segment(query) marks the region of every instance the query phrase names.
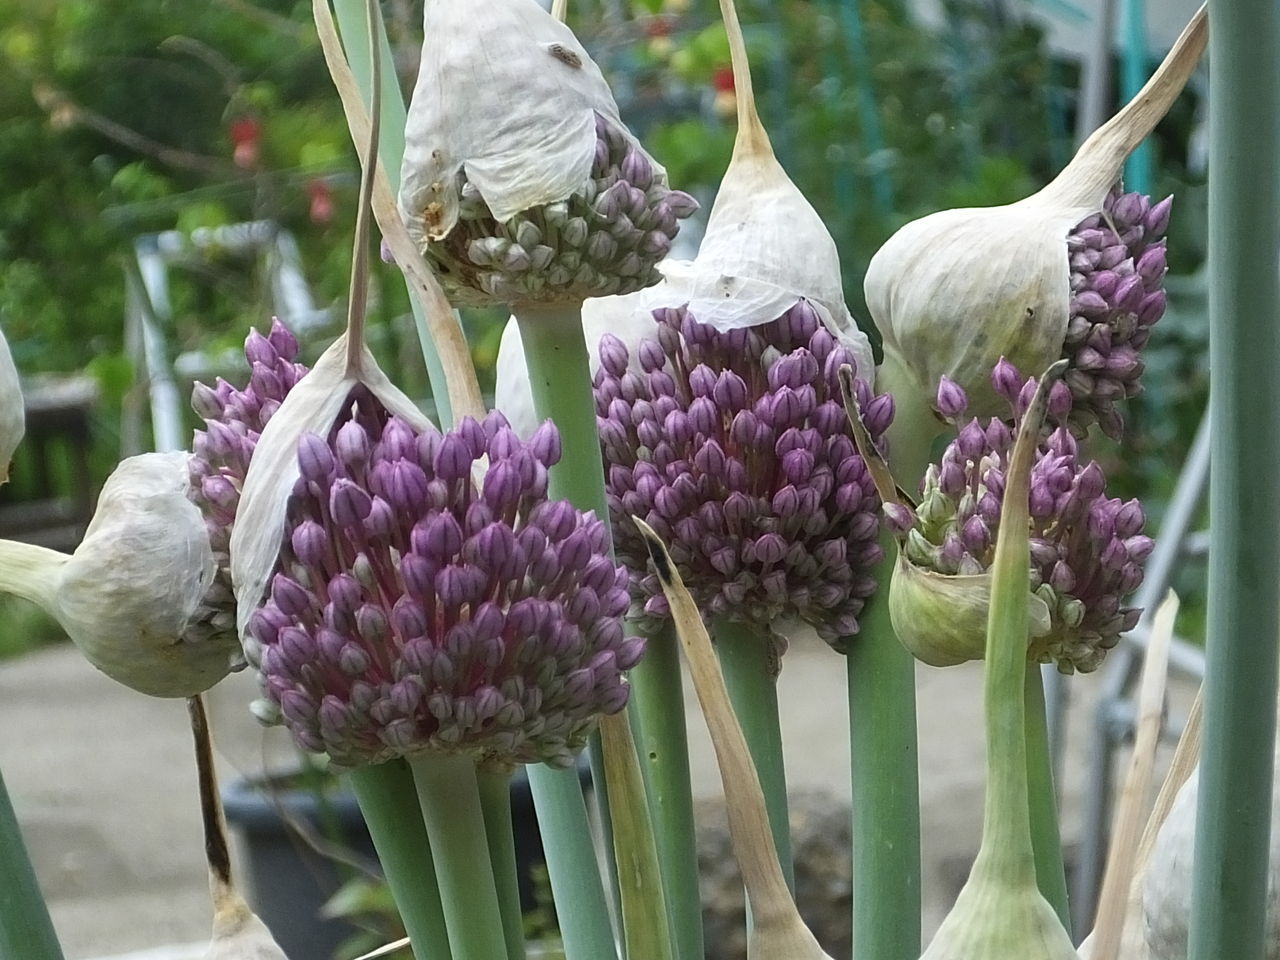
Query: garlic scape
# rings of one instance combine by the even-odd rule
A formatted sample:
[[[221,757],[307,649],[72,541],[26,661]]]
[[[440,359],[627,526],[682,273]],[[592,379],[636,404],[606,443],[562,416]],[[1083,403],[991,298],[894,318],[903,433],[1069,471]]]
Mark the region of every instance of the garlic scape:
[[[602,74],[570,29],[530,0],[495,0],[479,5],[446,0],[428,0],[424,12],[424,41],[420,72],[409,109],[399,204],[409,231],[455,303],[576,304],[586,298],[632,292],[658,281],[655,264],[666,255],[683,219],[698,207],[690,196],[668,189],[665,172],[626,128]]]
[[[0,589],[34,602],[55,618],[90,663],[109,677],[144,694],[160,697],[187,697],[208,689],[243,662],[225,600],[215,585],[216,564],[200,510],[189,500],[187,453],[148,453],[121,461],[103,486],[93,517],[78,548],[70,555],[23,543],[0,540]]]
[[[983,656],[996,544],[1001,530],[1013,436],[1006,422],[998,418],[962,420],[967,401],[959,385],[945,378],[934,403],[957,423],[958,431],[939,462],[928,467],[918,505],[892,494],[884,511],[900,546],[889,591],[890,614],[898,637],[922,662],[937,666],[953,665]],[[1054,663],[1065,673],[1093,671],[1124,632],[1136,626],[1141,610],[1124,605],[1124,600],[1142,581],[1143,569],[1154,542],[1142,533],[1145,519],[1140,502],[1106,498],[1104,473],[1095,461],[1084,462],[1066,422],[1073,404],[1070,390],[1061,380],[1052,385],[1048,408],[1059,424],[1039,440],[1030,477],[1029,658]],[[1007,360],[1001,360],[992,376],[993,389],[1020,419],[1036,387],[1035,379],[1024,380]]]
[[[869,264],[864,286],[868,306],[885,342],[884,389],[929,400],[944,374],[967,390],[976,416],[995,414],[1001,406],[986,377],[1001,355],[1021,369],[1041,370],[1062,356],[1071,361],[1067,381],[1075,399],[1071,421],[1078,434],[1096,420],[1109,435],[1118,436],[1122,424],[1114,402],[1136,393],[1147,331],[1163,312],[1164,249],[1160,242],[1168,223],[1170,200],[1153,205],[1143,196],[1114,192],[1125,160],[1165,114],[1193,72],[1206,43],[1207,23],[1203,7],[1184,31],[1155,75],[1130,103],[1090,137],[1063,171],[1040,192],[1008,206],[943,210],[905,225],[880,248]]]
[[[920,960],[1077,960],[1078,955],[1054,910],[1038,889],[1030,825],[1023,689],[1026,672],[1025,646],[1029,628],[1028,597],[1024,584],[1030,549],[1029,536],[1031,476],[1040,426],[1049,403],[1049,384],[1061,374],[1062,363],[1045,375],[1024,415],[1007,464],[1007,495],[1003,501],[994,562],[987,638],[984,688],[987,771],[987,787],[982,842],[969,878]]]
[[[25,428],[25,408],[19,377],[7,340],[0,332],[0,485],[8,480],[10,463],[14,452],[24,436]]]
[[[723,332],[776,320],[804,299],[825,327],[859,355],[859,376],[871,382],[873,367],[869,342],[855,324],[844,301],[839,258],[835,242],[819,216],[778,162],[757,111],[747,53],[735,5],[728,0],[720,4],[728,35],[737,101],[738,128],[734,151],[716,197],[697,257],[692,262],[667,260],[659,268],[667,280],[659,306],[684,307],[697,321]]]

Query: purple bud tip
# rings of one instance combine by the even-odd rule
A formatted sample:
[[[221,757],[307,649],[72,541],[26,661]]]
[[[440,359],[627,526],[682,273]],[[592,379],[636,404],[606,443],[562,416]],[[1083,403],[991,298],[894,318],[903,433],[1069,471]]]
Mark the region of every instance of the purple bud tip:
[[[1016,404],[1020,392],[1023,385],[1023,379],[1016,367],[1002,356],[993,370],[992,377],[992,384],[996,393],[1005,399],[1011,404]]]
[[[886,522],[892,532],[900,536],[905,534],[915,527],[916,515],[910,508],[901,503],[892,502],[884,504],[883,508]]]
[[[300,438],[298,449],[298,462],[301,475],[305,480],[326,486],[333,477],[335,472],[335,462],[331,451],[322,438],[315,434],[307,433]]]
[[[352,420],[344,424],[339,430],[336,438],[335,449],[339,460],[350,470],[358,471],[367,464],[371,450],[370,440],[364,428],[356,421]]]
[[[191,401],[192,409],[203,419],[216,420],[222,417],[224,410],[223,403],[214,389],[200,382],[196,382],[193,386]]]
[[[535,431],[528,443],[528,448],[535,458],[544,466],[549,468],[560,462],[562,455],[562,446],[560,436],[554,422],[547,420]]]
[[[456,431],[451,431],[445,435],[438,448],[433,466],[436,474],[440,479],[450,482],[465,478],[469,475],[473,460],[468,442]]]
[[[663,201],[674,216],[680,219],[686,219],[700,208],[699,202],[692,196],[681,191],[676,190],[670,192]]]
[[[294,335],[277,317],[273,317],[268,339],[279,358],[292,363],[297,356],[299,349],[299,343]]]
[[[945,419],[953,419],[961,415],[967,407],[967,395],[961,386],[950,378],[944,375],[940,380],[936,398],[936,409]]]
[[[603,369],[613,376],[620,378],[624,376],[627,371],[629,356],[627,348],[624,342],[613,334],[606,333],[599,342],[599,355]]]
[[[255,329],[252,329],[245,342],[245,355],[251,365],[260,363],[268,367],[273,367],[278,357],[277,353],[270,341]]]
[[[1067,417],[1071,410],[1072,404],[1072,397],[1070,389],[1065,382],[1058,380],[1051,386],[1048,401],[1049,414],[1055,418],[1061,420]]]

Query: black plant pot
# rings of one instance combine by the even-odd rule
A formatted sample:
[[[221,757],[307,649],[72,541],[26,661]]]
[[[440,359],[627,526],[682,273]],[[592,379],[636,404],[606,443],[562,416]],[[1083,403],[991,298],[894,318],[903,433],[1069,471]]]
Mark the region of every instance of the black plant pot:
[[[299,824],[330,844],[376,861],[373,845],[354,796],[345,790],[319,795],[313,790],[292,785],[300,778],[288,777],[263,782],[237,778],[221,791],[227,822],[240,838],[247,899],[291,959],[296,960],[328,960],[343,941],[357,931],[348,922],[321,918],[320,908],[343,883],[337,865],[302,838],[291,824]],[[527,777],[521,767],[512,781],[512,811],[522,908],[528,912],[535,904],[534,872],[546,862]],[[580,767],[584,788],[589,788],[589,769]]]

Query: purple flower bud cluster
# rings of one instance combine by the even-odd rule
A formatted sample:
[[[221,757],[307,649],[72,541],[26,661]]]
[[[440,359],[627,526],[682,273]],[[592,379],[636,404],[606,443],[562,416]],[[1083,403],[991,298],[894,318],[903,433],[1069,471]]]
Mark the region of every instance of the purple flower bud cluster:
[[[1142,582],[1144,567],[1154,542],[1142,533],[1145,519],[1140,502],[1106,498],[1104,474],[1096,462],[1082,463],[1074,436],[1066,426],[1057,426],[1041,442],[1032,472],[1029,499],[1031,527],[1031,587],[1048,608],[1051,627],[1047,635],[1033,639],[1029,656],[1044,662],[1054,661],[1064,673],[1094,671],[1122,633],[1134,628],[1142,611],[1123,605],[1123,600]],[[1004,420],[995,417],[984,423],[974,418],[962,426],[938,463],[928,467],[921,500],[914,513],[898,504],[886,512],[888,524],[904,541],[907,559],[916,566],[945,575],[979,575],[987,572],[993,562],[1014,431]],[[1002,358],[992,382],[1020,417],[1035,391],[1035,379],[1022,380],[1014,367]],[[1071,411],[1071,393],[1065,388],[1050,393],[1050,415],[1063,424]]]
[[[559,435],[549,422],[523,443],[498,412],[479,422],[467,417],[452,431],[418,430],[387,413],[367,392],[354,400],[356,414],[325,437],[305,435],[298,449],[300,475],[291,498],[279,570],[251,623],[245,652],[258,670],[264,697],[254,710],[265,721],[284,723],[302,748],[328,754],[337,765],[352,768],[427,749],[462,751],[511,763],[543,762],[569,767],[600,715],[623,710],[630,692],[622,674],[642,657],[643,640],[625,637],[621,618],[629,605],[626,571],[611,560],[605,523],[547,495],[548,468],[560,459]],[[478,489],[472,469],[485,456],[490,464]]]
[[[596,151],[590,177],[579,192],[565,200],[524,211],[503,224],[496,221],[478,190],[461,172],[459,221],[446,237],[425,249],[452,301],[464,303],[558,301],[630,293],[658,282],[656,266],[669,252],[681,221],[696,211],[699,203],[686,193],[671,190],[645,154],[617,127],[596,113]]]
[[[229,540],[250,458],[261,432],[290,389],[308,372],[305,366],[296,362],[299,346],[295,336],[275,318],[266,337],[254,329],[245,340],[245,355],[250,367],[250,379],[244,390],[238,390],[220,377],[213,388],[198,381],[192,389],[192,408],[206,422],[206,430],[196,431],[189,461],[190,480],[189,497],[202,511],[218,570],[197,620],[206,629],[218,632],[235,630],[235,604],[230,577]]]
[[[1140,352],[1148,340],[1150,329],[1163,315],[1167,303],[1163,280],[1167,269],[1165,236],[1171,211],[1172,196],[1153,205],[1149,198],[1135,193],[1121,194],[1117,188],[1105,199],[1103,212],[1080,222],[1068,236],[1071,295],[1070,314],[1062,355],[1072,362],[1066,378],[1074,400],[1070,421],[1079,437],[1095,420],[1109,437],[1118,439],[1123,431],[1123,418],[1116,408],[1116,401],[1139,394],[1144,365]]]
[[[665,541],[686,585],[705,614],[753,623],[765,629],[783,620],[804,620],[835,647],[858,630],[858,615],[877,584],[868,571],[883,555],[878,543],[880,503],[870,474],[856,450],[841,397],[837,370],[844,364],[856,366],[854,355],[825,328],[811,306],[803,300],[778,319],[756,327],[720,332],[699,322],[684,308],[655,310],[656,335],[638,344],[640,373],[628,369],[629,350],[616,336],[602,338],[595,393],[617,557],[634,572],[630,586],[644,626],[652,630],[670,614],[657,577],[647,572],[647,552],[629,517],[643,517]],[[875,397],[861,380],[857,384],[869,433],[878,439],[893,417],[891,397]]]

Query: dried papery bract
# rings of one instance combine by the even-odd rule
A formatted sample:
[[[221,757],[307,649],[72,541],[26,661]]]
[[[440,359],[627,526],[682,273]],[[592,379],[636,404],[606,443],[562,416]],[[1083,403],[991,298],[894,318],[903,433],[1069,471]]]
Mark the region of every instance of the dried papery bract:
[[[1081,955],[1089,960],[1139,960],[1143,937],[1134,921],[1141,912],[1141,878],[1149,850],[1145,849],[1143,824],[1164,716],[1169,651],[1179,605],[1178,596],[1170,590],[1154,616],[1143,668],[1132,757],[1116,812],[1094,930],[1080,949]]]
[[[407,124],[400,207],[412,237],[436,269],[451,300],[464,303],[575,304],[589,297],[631,292],[658,281],[654,266],[668,252],[681,220],[698,207],[691,197],[667,187],[665,172],[628,132],[601,72],[571,31],[537,4],[522,0],[498,0],[478,5],[428,0],[424,12],[424,48]]]
[[[1163,310],[1163,251],[1150,241],[1163,234],[1168,219],[1169,201],[1150,207],[1136,194],[1109,198],[1125,159],[1167,111],[1194,70],[1206,42],[1207,24],[1203,8],[1183,33],[1158,72],[1134,100],[1086,141],[1070,164],[1043,190],[1010,206],[945,210],[907,224],[883,245],[870,262],[864,286],[868,307],[885,340],[887,389],[931,402],[940,376],[947,375],[967,390],[978,416],[997,412],[999,401],[986,382],[987,374],[1002,354],[1021,369],[1038,370],[1062,356],[1074,361],[1070,384],[1077,399],[1076,424],[1081,430],[1096,419],[1113,436],[1121,427],[1113,402],[1135,392],[1145,331]]]
[[[204,701],[198,696],[187,700],[195,747],[209,877],[214,913],[211,943],[204,960],[289,960],[263,922],[254,914],[236,888],[233,878],[228,839],[214,765],[212,741]]]
[[[0,541],[0,590],[32,600],[54,617],[90,662],[113,679],[140,692],[159,697],[187,697],[207,689],[243,663],[235,633],[218,604],[206,602],[215,578],[216,565],[200,510],[188,499],[187,453],[148,453],[122,461],[105,483],[84,538],[72,555],[18,542]]]
[[[1054,911],[1037,886],[1029,813],[1024,712],[1025,649],[1029,620],[1024,575],[1029,562],[1028,509],[1031,471],[1041,422],[1048,404],[1049,384],[1061,376],[1062,362],[1045,375],[1022,421],[1011,459],[995,561],[985,667],[985,724],[987,739],[987,786],[982,844],[967,881],[921,960],[1079,960],[1070,939]]]
[[[774,321],[804,299],[826,327],[859,354],[859,373],[870,382],[872,367],[869,343],[853,322],[844,300],[838,251],[821,218],[778,163],[756,109],[746,49],[734,4],[724,0],[720,3],[730,44],[738,109],[738,131],[733,155],[718,192],[697,257],[691,262],[667,260],[659,267],[667,281],[660,306],[685,307],[696,320],[722,332]]]
[[[711,734],[725,794],[731,834],[754,922],[748,943],[748,960],[830,960],[800,916],[785,882],[772,836],[761,784],[733,707],[714,648],[700,614],[659,536],[640,519],[635,520],[672,612],[673,620],[690,668],[691,677]]]
[[[10,462],[15,451],[24,436],[25,428],[25,408],[19,377],[9,346],[2,333],[0,333],[0,485],[8,480]]]
[[[1142,933],[1147,954],[1142,960],[1181,960],[1188,955],[1190,918],[1194,893],[1192,883],[1197,811],[1202,796],[1199,757],[1201,750],[1200,725],[1203,689],[1197,697],[1171,768],[1143,837],[1144,869],[1136,894],[1140,900],[1136,924]],[[1264,939],[1264,960],[1280,959],[1280,832],[1275,828],[1280,821],[1280,777],[1273,781],[1271,812],[1272,825],[1267,884],[1268,903]],[[1280,772],[1280,742],[1272,755],[1274,768]],[[1274,720],[1280,727],[1280,707]]]

